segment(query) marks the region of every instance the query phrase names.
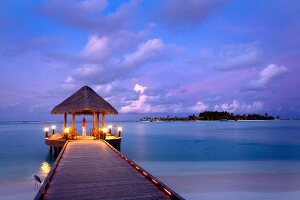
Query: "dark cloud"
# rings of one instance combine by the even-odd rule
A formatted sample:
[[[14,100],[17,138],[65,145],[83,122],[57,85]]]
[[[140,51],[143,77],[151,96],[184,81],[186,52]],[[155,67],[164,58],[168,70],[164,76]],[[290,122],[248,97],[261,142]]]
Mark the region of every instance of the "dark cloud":
[[[169,27],[192,26],[196,26],[200,24],[204,21],[215,12],[224,6],[228,1],[226,0],[214,0],[216,1],[206,0],[164,0],[161,5],[159,9],[158,7],[159,13],[159,18],[165,25]]]
[[[249,43],[239,43],[227,44],[218,49],[203,49],[198,52],[194,57],[194,58],[190,60],[190,63],[195,63],[204,67],[215,69],[221,71],[231,71],[250,68],[252,67],[256,67],[260,65],[264,57],[263,56],[262,51],[258,42],[251,42]]]
[[[90,1],[86,0],[80,1],[68,0],[64,1],[58,0],[52,1],[45,1],[40,11],[40,14],[51,18],[58,22],[62,22],[73,27],[79,28],[90,33],[106,34],[109,33],[109,34],[119,30],[128,27],[135,18],[138,11],[138,7],[141,2],[137,0],[133,0],[123,4],[114,12],[108,13],[104,13],[109,5],[107,1],[100,1],[94,0]]]

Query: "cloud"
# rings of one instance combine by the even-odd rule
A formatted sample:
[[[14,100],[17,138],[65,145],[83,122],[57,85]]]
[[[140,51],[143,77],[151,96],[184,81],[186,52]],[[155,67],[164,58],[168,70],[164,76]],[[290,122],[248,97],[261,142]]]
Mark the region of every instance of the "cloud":
[[[148,88],[138,84],[136,84],[134,88],[134,89],[136,92],[140,92],[141,94],[145,92],[144,91]]]
[[[200,24],[215,12],[221,8],[226,4],[227,0],[214,0],[216,1],[206,0],[165,0],[162,2],[162,6],[160,6],[159,18],[166,26],[170,27],[191,26],[195,26]]]
[[[214,106],[214,110],[219,110],[231,112],[235,112],[239,107],[239,104],[237,100],[233,100],[233,102],[231,103],[224,103],[220,105],[216,105]]]
[[[100,62],[108,58],[109,54],[108,44],[109,40],[108,37],[101,37],[101,38],[95,35],[89,38],[89,40],[83,49],[80,53],[80,57],[89,62]]]
[[[258,79],[252,81],[243,89],[250,90],[258,90],[262,89],[276,78],[285,73],[288,72],[288,68],[284,66],[278,66],[274,64],[269,64],[269,65],[259,72],[259,76]]]
[[[201,101],[198,101],[195,106],[189,107],[188,110],[194,112],[201,112],[206,111],[209,107],[208,105]]]
[[[191,64],[197,63],[195,64],[211,69],[215,69],[219,71],[233,71],[255,67],[261,63],[263,59],[263,55],[262,51],[258,42],[251,42],[249,43],[236,43],[228,44],[224,45],[217,49],[215,48],[204,48],[198,51],[190,61]]]
[[[150,39],[146,42],[142,44],[139,46],[137,51],[131,54],[125,55],[124,64],[124,65],[129,66],[142,64],[149,60],[150,58],[153,59],[159,54],[161,53],[165,46],[163,42],[159,39],[155,38],[156,39]]]
[[[52,1],[45,1],[40,11],[41,15],[45,15],[59,22],[62,22],[73,27],[79,28],[94,34],[112,33],[118,30],[126,28],[132,21],[138,12],[138,8],[140,1],[133,0],[123,4],[114,12],[109,12],[108,14],[104,14],[105,11],[107,11],[108,1],[88,0],[77,1],[71,0],[67,0],[63,1],[59,0]]]
[[[259,101],[256,101],[248,104],[246,103],[241,103],[235,99],[231,102],[233,103],[226,103],[218,104],[214,106],[214,110],[219,111],[225,111],[234,113],[235,112],[239,112],[243,113],[248,112],[254,112],[261,111],[263,107],[263,103]]]
[[[256,42],[252,42],[254,43],[243,43],[227,45],[223,48],[221,53],[220,56],[219,62],[216,66],[217,69],[224,70],[231,70],[241,68],[245,68],[253,66],[259,63],[261,59],[261,55],[258,47],[258,43]]]
[[[84,54],[85,58],[82,62],[78,64],[79,66],[70,74],[67,76],[73,78],[74,82],[80,83],[80,82],[96,84],[97,85],[102,84],[106,84],[117,80],[126,78],[130,74],[134,71],[145,66],[149,63],[152,63],[159,58],[163,54],[163,50],[165,46],[161,39],[149,39],[145,42],[139,44],[136,51],[126,55],[122,58],[121,56],[106,56],[106,58],[101,57],[101,51],[107,51],[107,46],[114,42],[112,39],[93,37],[89,39],[89,40],[83,49],[79,54],[80,59]],[[98,60],[98,62],[94,61]]]
[[[252,112],[259,111],[263,109],[264,105],[263,103],[259,101],[256,101],[251,104],[242,104],[241,109],[242,111],[247,112]]]
[[[260,72],[260,77],[258,81],[260,84],[264,85],[270,82],[273,78],[282,74],[288,71],[286,67],[284,66],[280,66],[280,67],[274,64],[270,64],[264,69]]]
[[[121,107],[120,112],[123,113],[155,113],[164,112],[167,110],[161,105],[152,105],[147,102],[151,97],[152,99],[152,97],[145,94],[144,91],[145,91],[147,87],[145,87],[139,84],[136,84],[134,88],[135,91],[140,93],[139,97],[137,100],[127,101],[127,105]]]

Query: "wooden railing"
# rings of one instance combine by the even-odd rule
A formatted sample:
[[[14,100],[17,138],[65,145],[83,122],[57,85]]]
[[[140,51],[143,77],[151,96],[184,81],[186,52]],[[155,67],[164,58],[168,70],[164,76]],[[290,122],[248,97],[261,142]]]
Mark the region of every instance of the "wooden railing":
[[[182,197],[170,188],[164,184],[147,171],[141,167],[133,161],[129,159],[122,153],[116,149],[114,147],[104,140],[103,140],[105,143],[107,145],[124,160],[129,164],[136,170],[151,182],[167,195],[172,199],[177,200],[184,200],[184,198]]]
[[[34,199],[35,200],[42,200],[44,196],[45,191],[46,191],[49,186],[49,184],[51,180],[51,179],[55,173],[55,171],[60,161],[65,150],[67,145],[68,145],[68,141],[67,141],[62,149],[55,162],[51,169],[46,178],[43,182],[39,190]]]

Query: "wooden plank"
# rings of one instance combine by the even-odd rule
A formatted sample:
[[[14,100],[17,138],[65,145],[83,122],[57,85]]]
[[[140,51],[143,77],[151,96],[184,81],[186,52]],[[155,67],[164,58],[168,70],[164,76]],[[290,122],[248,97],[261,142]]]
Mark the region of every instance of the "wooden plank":
[[[70,199],[74,200],[79,199],[163,199],[183,199],[181,198],[173,198],[174,196],[169,195],[155,184],[147,179],[143,174],[138,171],[125,160],[120,157],[120,154],[116,153],[116,150],[110,148],[108,144],[98,140],[76,140],[67,143],[62,154],[60,155],[60,159],[56,165],[54,170],[52,170],[52,174],[48,181],[48,186],[43,188],[44,190],[37,199],[48,199],[52,200],[59,199]]]

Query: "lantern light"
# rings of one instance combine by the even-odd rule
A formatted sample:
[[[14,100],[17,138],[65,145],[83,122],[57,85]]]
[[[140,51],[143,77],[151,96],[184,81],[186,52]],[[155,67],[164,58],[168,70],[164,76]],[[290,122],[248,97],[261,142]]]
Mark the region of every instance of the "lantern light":
[[[47,127],[44,127],[45,137],[46,138],[48,138],[48,135],[49,127],[45,126]]]
[[[66,127],[64,130],[65,133],[69,133],[70,129],[69,127]]]
[[[107,132],[107,128],[104,128],[102,129],[105,134]]]
[[[122,127],[119,126],[117,129],[118,132],[117,136],[120,137],[121,137]]]
[[[52,130],[52,134],[55,134],[56,125],[53,125],[51,126]]]
[[[44,131],[47,132],[49,131],[49,127],[44,127]]]

